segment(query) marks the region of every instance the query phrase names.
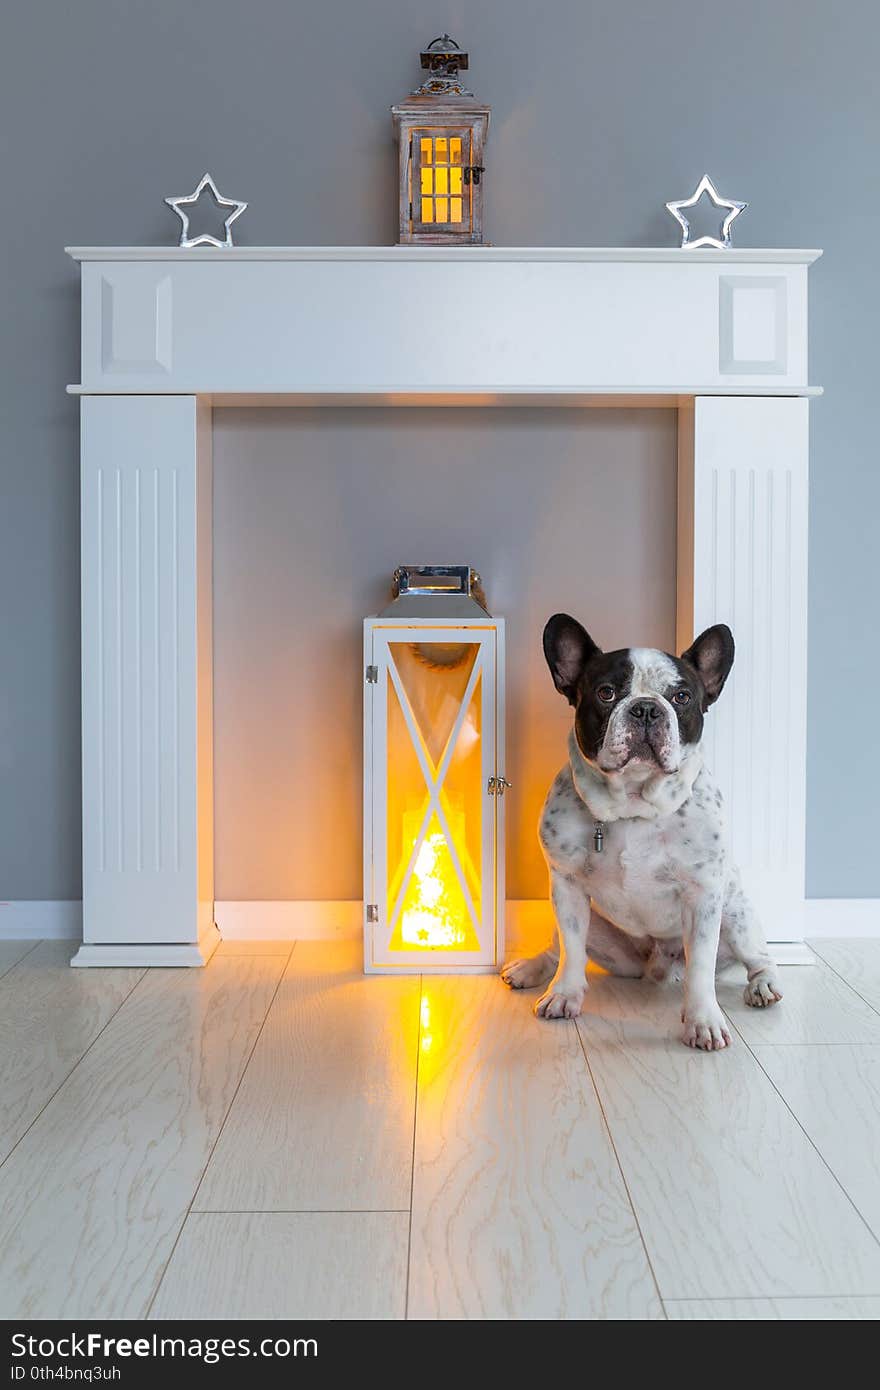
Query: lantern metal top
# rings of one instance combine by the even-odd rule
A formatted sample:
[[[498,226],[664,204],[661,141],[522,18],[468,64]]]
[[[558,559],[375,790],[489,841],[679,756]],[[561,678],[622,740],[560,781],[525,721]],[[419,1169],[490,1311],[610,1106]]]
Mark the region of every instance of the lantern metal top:
[[[382,617],[412,617],[449,619],[485,617],[489,615],[479,574],[469,566],[425,566],[407,565],[396,568],[393,577],[394,600],[377,616]]]
[[[458,74],[469,67],[469,57],[449,35],[445,33],[431,42],[420,54],[421,67],[429,72],[429,76],[411,95],[415,96],[428,95],[432,96],[445,95],[474,96],[463,84]]]
[[[469,55],[445,32],[442,36],[434,39],[420,55],[421,65],[424,69],[447,71],[453,73],[459,69],[466,70],[469,64]]]

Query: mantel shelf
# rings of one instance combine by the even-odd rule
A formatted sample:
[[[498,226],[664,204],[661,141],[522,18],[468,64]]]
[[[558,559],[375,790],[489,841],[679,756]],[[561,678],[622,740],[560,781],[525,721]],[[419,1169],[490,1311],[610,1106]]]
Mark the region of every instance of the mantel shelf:
[[[359,261],[440,262],[635,263],[702,264],[709,263],[810,265],[822,255],[821,249],[741,248],[718,250],[713,248],[625,247],[514,247],[494,246],[420,247],[394,246],[257,247],[239,246],[230,248],[162,246],[146,247],[67,247],[67,254],[78,262],[153,261],[319,261],[355,262]]]
[[[310,390],[300,387],[243,392],[196,387],[179,387],[161,394],[195,396],[214,406],[432,406],[436,407],[477,406],[483,407],[544,406],[572,407],[613,405],[617,407],[678,408],[699,397],[719,396],[778,397],[817,397],[823,394],[823,387],[810,386],[782,391],[775,387],[735,386],[728,387],[708,386],[665,387],[649,386],[635,390],[631,387],[586,386],[549,388],[528,386],[480,387],[448,386],[429,390],[406,388],[333,386]],[[81,384],[71,384],[66,389],[70,395],[157,395],[155,388],[134,389],[124,386],[89,387]]]
[[[767,249],[432,247],[72,248],[82,275],[82,374],[74,395],[292,396],[441,404],[538,398],[575,404],[598,397],[811,396],[807,358],[807,278],[818,251]]]

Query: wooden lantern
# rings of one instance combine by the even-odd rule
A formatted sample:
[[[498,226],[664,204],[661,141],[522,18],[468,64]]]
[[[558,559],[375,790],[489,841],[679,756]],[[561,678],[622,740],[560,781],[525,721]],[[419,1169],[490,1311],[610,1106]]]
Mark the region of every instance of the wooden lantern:
[[[483,151],[488,131],[490,107],[476,101],[472,93],[464,87],[459,73],[468,68],[468,56],[446,33],[429,44],[419,57],[427,78],[409,97],[391,109],[399,148],[399,240],[401,244],[481,244],[483,240]]]
[[[473,574],[466,566],[398,570],[404,578],[398,598],[380,616],[365,621],[364,820],[364,893],[365,971],[395,973],[456,973],[494,970],[501,962],[503,947],[503,796],[509,785],[503,774],[504,623],[491,617],[473,595]]]

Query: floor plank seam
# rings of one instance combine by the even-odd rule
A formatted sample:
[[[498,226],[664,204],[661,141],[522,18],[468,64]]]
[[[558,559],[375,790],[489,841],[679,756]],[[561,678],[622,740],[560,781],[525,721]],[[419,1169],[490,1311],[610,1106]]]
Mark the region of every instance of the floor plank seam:
[[[154,1291],[142,1316],[143,1320],[148,1320],[159,1293],[166,1273],[172,1261],[206,1173],[235,1101],[276,998],[281,985],[285,978],[296,944],[294,940],[287,955],[251,1048],[246,1058],[231,1098],[189,1202],[167,1258],[163,1265]],[[270,959],[281,959],[277,955]]]
[[[411,1208],[325,1208],[275,1208],[201,1209],[189,1213],[194,1216],[211,1215],[314,1215],[407,1214]]]
[[[69,1070],[6,1154],[0,1158],[0,1170],[6,1164],[33,1127],[64,1088],[110,1024],[117,1016],[136,990],[141,984],[147,973],[145,967],[117,1007],[94,1036]]]
[[[840,1294],[832,1292],[822,1294],[790,1294],[768,1295],[743,1294],[691,1297],[674,1296],[664,1299],[665,1303],[720,1303],[743,1302],[753,1303],[774,1302],[780,1303],[810,1301],[824,1302],[832,1300],[858,1302],[865,1298],[873,1298],[879,1296],[870,1292],[864,1292],[857,1294]]]
[[[420,1064],[422,1029],[422,1002],[424,994],[424,975],[419,975],[419,995],[417,1015],[416,1041],[415,1077],[413,1111],[413,1133],[408,1232],[407,1237],[405,1297],[403,1320],[408,1320],[409,1314],[410,1274],[413,1216],[414,1182],[416,1155]]]
[[[666,1319],[665,1304],[629,1186],[589,1058],[584,1039],[575,1019],[572,1022],[585,1063],[612,1151],[620,1174],[626,1196],[645,1256],[660,1306]]]
[[[752,1045],[746,1043],[747,1046],[762,1047],[771,1047],[775,1049],[789,1049],[818,1047],[825,1048],[848,1048],[853,1049],[879,1047],[880,1039],[872,1042],[866,1039],[859,1041],[821,1041],[817,1042],[805,1041],[780,1042],[770,1038],[759,1041],[754,1041]],[[737,1028],[737,1036],[744,1039],[744,1035]],[[733,1023],[731,1016],[726,1010],[722,1010]]]
[[[827,968],[862,1000],[875,1013],[880,1015],[880,1011],[874,1003],[862,993],[853,982],[849,980],[830,962],[825,958],[817,948],[811,947],[816,953],[823,964]]]
[[[27,959],[36,948],[43,943],[42,939],[36,939],[32,944],[21,956],[0,972],[0,980],[3,979]]]
[[[829,1162],[818,1147],[795,1112],[789,1104],[770,1074],[763,1065],[760,1058],[737,1026],[731,1015],[727,1015],[738,1037],[749,1052],[756,1064],[815,1153],[865,1227],[875,1244],[880,1245],[880,1237],[860,1209]],[[817,1046],[826,1044],[789,1044],[786,1046]],[[756,1043],[755,1047],[769,1045]],[[861,1044],[866,1047],[871,1044]]]

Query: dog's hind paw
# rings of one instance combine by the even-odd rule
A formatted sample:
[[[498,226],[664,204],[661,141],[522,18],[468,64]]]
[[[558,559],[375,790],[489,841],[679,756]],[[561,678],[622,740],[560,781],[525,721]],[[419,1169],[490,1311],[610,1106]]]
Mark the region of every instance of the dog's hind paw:
[[[758,1008],[770,1007],[781,1000],[783,996],[777,980],[773,972],[768,969],[760,971],[750,978],[744,990],[744,1000],[747,1005]]]
[[[543,952],[535,956],[519,959],[509,962],[502,968],[501,977],[504,983],[512,989],[528,989],[544,983],[549,979],[556,965],[556,960],[548,958],[547,953]]]

